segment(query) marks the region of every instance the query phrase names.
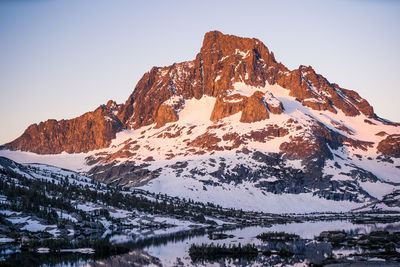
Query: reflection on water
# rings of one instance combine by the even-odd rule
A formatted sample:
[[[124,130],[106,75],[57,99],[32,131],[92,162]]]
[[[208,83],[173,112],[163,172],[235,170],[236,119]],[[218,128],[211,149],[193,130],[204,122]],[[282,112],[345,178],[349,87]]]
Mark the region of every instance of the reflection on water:
[[[260,254],[253,256],[245,257],[241,257],[234,259],[220,257],[208,258],[191,258],[191,262],[187,261],[185,265],[198,264],[205,265],[216,264],[224,266],[255,266],[259,265],[264,266],[268,265],[269,266],[285,263],[286,264],[307,263],[305,262],[311,263],[320,264],[326,257],[332,253],[332,246],[327,243],[319,243],[309,240],[301,239],[288,242],[266,242],[259,246],[257,246],[258,250],[263,251],[268,251],[273,253],[266,255]],[[290,252],[290,254],[286,256],[281,254],[282,251]]]
[[[284,225],[275,225],[271,227],[248,227],[240,229],[225,230],[225,239],[211,240],[206,230],[202,229],[193,230],[167,236],[161,236],[139,240],[123,236],[121,240],[131,240],[126,244],[131,249],[131,253],[110,257],[106,259],[99,259],[94,255],[67,254],[47,255],[39,255],[35,253],[15,253],[16,257],[24,257],[33,260],[31,266],[77,266],[81,265],[90,266],[131,266],[133,262],[141,266],[145,265],[160,266],[261,266],[281,264],[297,264],[320,263],[331,255],[344,256],[354,253],[358,249],[332,248],[332,244],[325,242],[318,242],[313,239],[323,231],[344,230],[351,236],[378,230],[386,230],[390,232],[400,231],[400,223],[384,224],[370,224],[366,225],[354,224],[348,221],[319,221],[315,222],[292,223]],[[203,259],[191,259],[188,253],[189,247],[193,244],[203,244],[227,244],[255,244],[260,251],[273,251],[272,255],[259,254],[252,258],[219,258],[211,260]],[[299,235],[301,239],[288,242],[263,242],[255,237],[261,233],[270,231],[292,233]],[[276,254],[283,249],[291,251],[295,255],[288,257],[282,257]],[[10,252],[9,248],[2,251]]]
[[[379,230],[389,229],[393,231],[400,229],[400,223],[394,224],[384,224],[364,225],[354,224],[348,221],[319,221],[315,222],[292,223],[288,224],[276,225],[268,228],[255,226],[241,229],[235,229],[224,232],[235,237],[222,240],[210,240],[207,235],[197,236],[193,236],[188,238],[182,242],[170,243],[166,245],[152,245],[143,249],[151,255],[159,258],[164,264],[168,266],[177,264],[177,259],[190,266],[191,260],[188,254],[188,250],[191,244],[200,244],[205,243],[224,244],[254,244],[261,248],[264,246],[271,246],[269,250],[275,250],[279,251],[282,247],[287,246],[299,252],[301,256],[297,255],[290,259],[296,262],[301,262],[307,259],[318,263],[321,259],[321,255],[325,257],[333,252],[330,244],[324,243],[318,243],[311,241],[314,237],[319,235],[322,231],[344,230],[353,234],[364,233],[368,233],[372,231]],[[274,231],[298,234],[302,239],[297,242],[276,244],[272,243],[265,244],[256,238],[257,235],[266,231]],[[278,257],[272,256],[268,258],[260,256],[252,263],[254,265],[256,262],[265,263],[266,259],[270,264],[276,264],[276,261],[283,261]]]
[[[159,259],[140,251],[133,250],[131,252],[121,255],[111,257],[107,259],[93,262],[81,265],[87,267],[96,267],[113,266],[117,267],[140,266],[159,266],[159,267],[163,266]]]
[[[364,225],[354,224],[348,221],[319,221],[315,222],[292,223],[284,225],[275,225],[269,228],[256,226],[224,231],[229,237],[221,240],[211,240],[205,232],[200,232],[183,235],[177,237],[153,238],[149,240],[144,240],[135,244],[135,249],[141,249],[146,253],[158,259],[165,266],[190,266],[194,265],[201,266],[261,266],[281,264],[312,263],[319,263],[331,255],[335,255],[341,252],[333,249],[331,244],[324,242],[317,242],[312,239],[323,231],[344,230],[351,235],[355,235],[378,230],[387,230],[391,232],[400,230],[400,223],[388,224],[374,224]],[[283,247],[295,253],[293,257],[283,258],[277,255],[264,256],[260,254],[254,258],[238,258],[234,259],[228,258],[222,258],[211,260],[197,260],[193,261],[188,254],[189,247],[193,244],[203,244],[201,243],[228,244],[255,244],[262,251],[268,250],[273,251],[280,251]],[[269,242],[265,243],[257,239],[256,236],[261,233],[267,231],[282,231],[299,235],[302,239],[289,242]],[[116,256],[113,264],[117,264],[120,256]]]
[[[68,267],[72,267],[79,266],[87,262],[104,258],[97,255],[92,255],[76,253],[34,253],[26,251],[17,251],[19,252],[8,255],[7,260],[3,265],[0,261],[0,266],[16,266],[20,267],[25,266],[37,266]]]

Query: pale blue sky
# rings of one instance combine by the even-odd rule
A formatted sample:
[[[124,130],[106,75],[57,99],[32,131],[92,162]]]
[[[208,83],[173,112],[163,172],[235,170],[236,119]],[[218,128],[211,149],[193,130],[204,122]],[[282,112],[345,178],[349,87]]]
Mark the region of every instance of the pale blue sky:
[[[84,0],[80,1],[66,0],[0,0],[0,144],[10,141],[19,136],[28,125],[49,119],[70,119],[91,110],[111,99],[121,103],[125,101],[142,75],[153,66],[163,66],[182,61],[194,59],[201,46],[204,33],[214,29],[241,36],[258,38],[273,51],[277,59],[291,69],[296,68],[301,64],[310,65],[330,81],[358,92],[372,104],[379,116],[395,121],[400,121],[400,88],[399,84],[400,42],[400,1],[377,0],[297,1],[219,1],[212,0],[192,1],[122,1]]]

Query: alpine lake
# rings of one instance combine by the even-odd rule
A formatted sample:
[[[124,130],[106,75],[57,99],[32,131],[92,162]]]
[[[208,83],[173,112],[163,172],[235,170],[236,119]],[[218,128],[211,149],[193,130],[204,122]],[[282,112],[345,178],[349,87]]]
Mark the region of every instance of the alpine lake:
[[[154,235],[142,238],[111,233],[107,238],[111,243],[121,249],[115,250],[111,253],[100,253],[91,248],[72,250],[51,251],[45,248],[34,251],[24,249],[19,245],[8,242],[0,243],[0,266],[55,266],[60,267],[71,266],[400,266],[400,214],[382,214],[377,213],[361,216],[346,214],[323,216],[315,215],[305,215],[293,218],[285,222],[281,221],[267,225],[245,225],[241,227],[234,225],[225,225],[204,228],[194,227],[190,230]]]

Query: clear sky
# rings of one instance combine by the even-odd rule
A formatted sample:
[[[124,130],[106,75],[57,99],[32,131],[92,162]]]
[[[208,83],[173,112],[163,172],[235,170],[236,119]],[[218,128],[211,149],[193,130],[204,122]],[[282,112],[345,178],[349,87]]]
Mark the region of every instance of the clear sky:
[[[69,119],[90,111],[111,99],[121,103],[125,101],[142,75],[153,66],[163,66],[178,62],[194,59],[201,46],[204,33],[213,30],[245,37],[257,37],[274,52],[276,59],[292,69],[302,65],[310,65],[330,81],[338,83],[342,87],[355,90],[375,107],[375,111],[380,117],[400,122],[400,87],[399,83],[400,43],[400,1],[379,0],[257,1],[210,0],[194,1],[129,1],[115,0],[111,1],[95,0],[0,0],[0,144],[10,141],[21,135],[28,125],[49,119]]]

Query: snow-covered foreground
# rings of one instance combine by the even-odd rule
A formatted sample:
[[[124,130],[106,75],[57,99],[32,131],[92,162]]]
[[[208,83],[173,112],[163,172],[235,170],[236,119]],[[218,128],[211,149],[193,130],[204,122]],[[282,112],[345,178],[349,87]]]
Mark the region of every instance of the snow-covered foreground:
[[[23,236],[33,239],[54,238],[69,239],[74,238],[80,240],[84,238],[99,239],[107,238],[113,243],[118,243],[174,233],[192,229],[206,227],[210,223],[205,221],[201,222],[193,221],[193,211],[197,207],[189,207],[189,203],[178,199],[174,200],[165,196],[157,196],[145,191],[139,191],[123,190],[100,183],[75,172],[47,165],[37,164],[19,164],[7,159],[0,158],[0,177],[1,181],[0,194],[0,213],[1,219],[0,224],[1,234],[5,233],[5,236],[0,235],[2,243],[11,242],[15,239],[20,243]],[[185,217],[183,212],[167,212],[161,208],[179,207],[184,205],[191,213]],[[218,225],[229,223],[210,216],[209,220]],[[119,198],[109,201],[114,194],[119,194]],[[157,206],[158,201],[164,203]],[[175,207],[170,203],[174,201]]]
[[[174,177],[161,177],[151,181],[146,185],[140,188],[153,192],[168,192],[169,195],[174,196],[194,199],[196,201],[218,203],[224,207],[229,208],[248,210],[279,214],[284,213],[299,213],[322,212],[345,212],[360,207],[365,204],[356,203],[348,201],[338,201],[328,200],[315,196],[311,193],[293,194],[280,194],[266,193],[256,187],[250,183],[243,183],[239,185],[230,184],[226,184],[222,186],[207,186],[195,179],[188,178],[182,179]]]
[[[85,158],[89,155],[86,153],[81,153],[71,154],[64,152],[60,154],[48,155],[37,154],[35,153],[23,151],[18,151],[0,150],[0,156],[6,157],[19,163],[37,163],[59,167],[78,172],[82,172],[86,171],[91,168],[85,164]]]

